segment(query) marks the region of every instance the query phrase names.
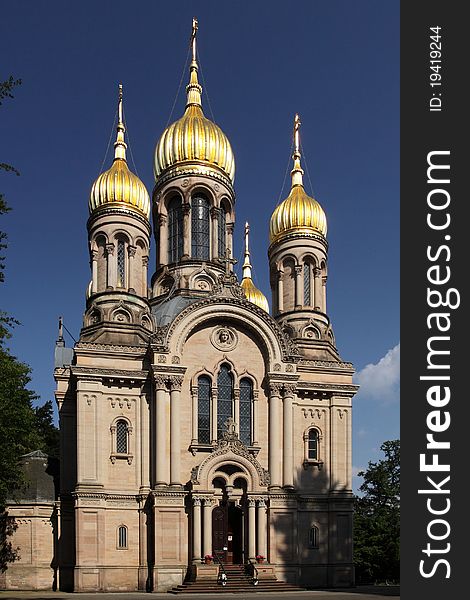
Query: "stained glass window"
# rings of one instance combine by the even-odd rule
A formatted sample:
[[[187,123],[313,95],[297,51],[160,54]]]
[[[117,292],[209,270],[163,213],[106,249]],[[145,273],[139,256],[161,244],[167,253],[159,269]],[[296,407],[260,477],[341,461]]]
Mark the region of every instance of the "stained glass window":
[[[217,416],[217,436],[219,440],[227,428],[225,424],[228,419],[232,417],[233,378],[230,372],[229,365],[222,365],[218,375],[217,383],[218,391]]]
[[[201,376],[198,380],[198,442],[204,444],[210,444],[210,404],[211,382],[209,378],[205,376]]]
[[[122,420],[119,420],[116,425],[116,452],[121,453],[128,454],[128,427],[126,421]]]
[[[210,237],[209,216],[209,201],[204,195],[197,195],[192,198],[191,211],[191,224],[192,238],[191,247],[192,257],[205,260],[209,260]]]
[[[252,411],[253,389],[252,382],[248,379],[245,378],[240,381],[239,426],[239,437],[241,442],[249,447],[252,442],[251,429],[252,431]]]
[[[308,436],[308,459],[315,460],[318,458],[318,432],[314,429],[310,429]]]
[[[125,244],[123,240],[118,240],[117,249],[117,287],[125,287]]]
[[[169,202],[168,209],[168,259],[170,263],[180,260],[183,253],[183,215],[181,199],[179,197],[175,197]]]
[[[219,213],[218,230],[218,257],[225,257],[226,247],[226,212],[222,206]]]

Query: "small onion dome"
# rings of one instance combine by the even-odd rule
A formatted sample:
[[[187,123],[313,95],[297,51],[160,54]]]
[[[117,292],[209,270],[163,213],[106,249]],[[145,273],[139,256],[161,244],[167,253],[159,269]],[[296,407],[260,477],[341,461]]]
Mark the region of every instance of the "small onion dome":
[[[245,258],[243,266],[243,277],[241,282],[241,286],[245,293],[246,299],[259,307],[269,313],[269,306],[268,301],[264,294],[254,285],[252,278],[252,267],[250,262],[249,243],[248,237],[249,235],[249,224],[245,223]]]
[[[294,167],[291,173],[292,179],[292,186],[288,197],[276,207],[271,217],[270,224],[270,242],[274,243],[291,234],[316,235],[320,234],[326,238],[327,224],[326,216],[320,204],[313,198],[307,195],[303,186],[303,171],[300,165],[300,158],[298,130],[301,122],[296,114],[295,127],[295,150],[293,155]]]
[[[202,88],[198,81],[198,65],[196,59],[196,39],[197,21],[193,20],[193,36],[192,37],[193,53],[192,61],[190,65],[190,81],[186,89],[187,93],[187,101],[184,115],[178,120],[166,128],[158,142],[155,149],[154,172],[156,181],[161,173],[172,166],[197,162],[202,166],[215,167],[219,169],[227,176],[233,185],[235,172],[235,164],[234,157],[230,143],[227,137],[217,125],[205,117],[202,108],[201,98]]]
[[[119,89],[119,111],[117,130],[117,138],[114,144],[115,150],[115,156],[111,168],[100,175],[94,183],[91,190],[89,204],[90,213],[103,206],[132,209],[150,219],[150,199],[146,188],[142,181],[133,173],[129,170],[126,159],[126,150],[127,146],[124,140],[125,129],[122,117],[122,85]]]

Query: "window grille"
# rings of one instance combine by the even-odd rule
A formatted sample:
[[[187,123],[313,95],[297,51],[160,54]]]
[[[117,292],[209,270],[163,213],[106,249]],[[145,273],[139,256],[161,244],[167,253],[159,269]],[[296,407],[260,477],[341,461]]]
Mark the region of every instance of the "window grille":
[[[122,420],[119,420],[116,425],[116,452],[122,454],[128,454],[128,427],[126,421]]]
[[[119,526],[118,531],[118,548],[121,549],[126,549],[127,547],[127,527],[125,526]]]
[[[226,218],[227,214],[225,210],[221,207],[219,215],[218,228],[218,256],[224,259],[226,250]]]
[[[252,411],[253,389],[252,382],[248,379],[242,379],[240,382],[239,425],[239,437],[241,442],[249,447],[252,442],[252,438],[251,434],[252,430]]]
[[[198,380],[198,439],[199,443],[208,444],[210,443],[210,406],[211,382],[209,378],[205,376],[201,376]]]
[[[310,263],[304,263],[303,267],[304,281],[304,306],[311,306],[311,285],[312,269]]]
[[[175,197],[169,202],[168,209],[168,249],[169,261],[170,263],[179,261],[181,259],[183,252],[183,215],[181,199],[179,197]]]
[[[308,460],[318,460],[318,432],[314,429],[310,429],[308,436]]]
[[[203,195],[192,197],[191,216],[191,221],[192,241],[191,243],[192,257],[205,260],[209,260],[210,254],[210,241],[209,200]]]
[[[123,240],[118,240],[117,249],[117,287],[125,287],[125,244]]]
[[[226,426],[225,424],[228,419],[232,417],[233,380],[228,365],[222,365],[217,380],[218,393],[217,412],[217,438],[220,439],[226,430]]]

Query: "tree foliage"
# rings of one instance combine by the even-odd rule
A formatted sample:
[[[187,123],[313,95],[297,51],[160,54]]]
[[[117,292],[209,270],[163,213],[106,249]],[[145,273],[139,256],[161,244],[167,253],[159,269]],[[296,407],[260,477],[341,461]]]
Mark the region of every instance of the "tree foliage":
[[[10,539],[16,527],[15,523],[4,511],[6,503],[25,483],[20,461],[22,455],[38,449],[52,456],[58,456],[58,431],[53,422],[52,401],[48,401],[42,406],[34,407],[34,402],[39,398],[27,387],[31,380],[31,369],[12,355],[7,345],[7,341],[11,336],[12,329],[19,321],[0,310],[0,526],[0,570],[4,570],[7,563],[16,559],[16,550],[12,546]],[[13,97],[12,90],[22,82],[12,77],[0,83],[0,106],[4,99]],[[0,216],[5,215],[10,209],[5,201],[4,196],[0,193]],[[0,162],[0,170],[19,175],[18,171],[10,165]],[[0,230],[0,253],[6,248],[6,234]],[[4,256],[0,255],[0,282],[4,282]]]
[[[358,475],[364,477],[364,482],[359,488],[363,495],[355,497],[354,536],[354,560],[356,568],[356,578],[358,583],[394,581],[399,581],[399,547],[400,525],[400,440],[393,440],[382,443],[381,450],[386,458],[375,463],[369,462],[367,471],[361,471]]]

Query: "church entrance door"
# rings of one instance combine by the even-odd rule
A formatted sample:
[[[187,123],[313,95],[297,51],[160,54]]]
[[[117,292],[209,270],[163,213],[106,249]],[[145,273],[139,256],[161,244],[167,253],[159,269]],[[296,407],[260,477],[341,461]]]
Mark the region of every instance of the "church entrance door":
[[[239,564],[243,562],[243,510],[233,502],[223,501],[220,505],[214,508],[212,515],[213,552],[217,553],[221,561],[227,564]]]

